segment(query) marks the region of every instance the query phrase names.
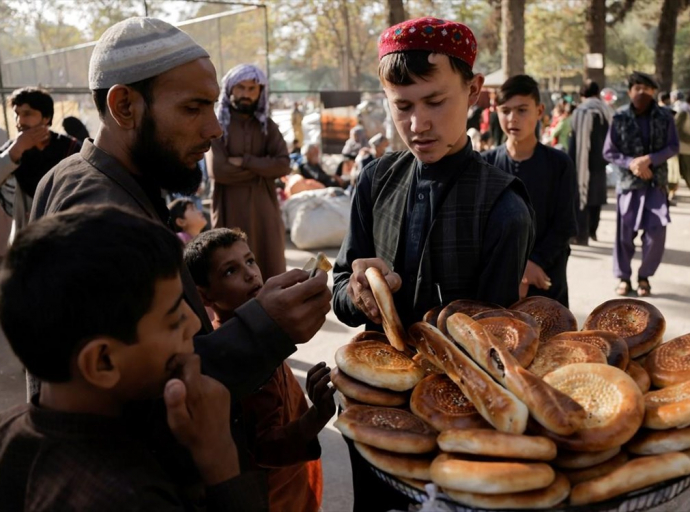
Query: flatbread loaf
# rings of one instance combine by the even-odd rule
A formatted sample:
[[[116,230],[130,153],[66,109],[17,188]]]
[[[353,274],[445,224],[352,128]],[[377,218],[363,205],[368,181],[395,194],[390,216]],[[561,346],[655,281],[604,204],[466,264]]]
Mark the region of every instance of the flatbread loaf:
[[[508,351],[505,346],[488,333],[479,322],[461,313],[456,313],[448,319],[447,326],[452,340],[468,352],[475,361],[526,405],[532,417],[549,430],[566,436],[579,429],[585,419],[585,410],[568,396],[555,389],[522,367]]]
[[[598,452],[576,452],[565,450],[559,450],[556,458],[554,461],[554,465],[560,468],[567,469],[582,469],[598,465],[611,459],[621,452],[620,446]]]
[[[386,389],[373,387],[350,377],[341,371],[336,367],[331,370],[331,381],[335,388],[344,395],[361,403],[371,405],[392,407],[397,406],[407,405],[409,398],[409,393],[391,391]]]
[[[650,455],[659,454],[677,451],[682,451],[690,449],[690,427],[674,429],[659,431],[640,429],[636,435],[626,446],[626,450],[631,453],[639,455]]]
[[[664,387],[676,384],[690,380],[690,333],[671,340],[656,347],[646,358],[644,367],[651,379],[651,382],[657,387]]]
[[[357,405],[352,405],[341,414],[333,424],[343,435],[355,441],[385,450],[398,453],[413,454],[427,453],[435,450],[437,445],[436,441],[437,433],[434,429],[419,418],[411,413],[399,409]]]
[[[362,457],[375,467],[385,472],[396,476],[426,481],[430,480],[430,467],[433,457],[427,454],[423,455],[418,455],[402,454],[383,450],[364,444],[358,442],[354,442],[355,447]]]
[[[567,365],[577,363],[590,363],[607,364],[606,355],[597,347],[588,344],[566,339],[554,339],[555,337],[548,341],[540,344],[536,355],[533,361],[527,368],[527,370],[537,376],[541,377],[555,370]]]
[[[425,373],[425,376],[434,375],[446,375],[443,369],[438,367],[432,362],[428,359],[424,357],[422,353],[417,353],[412,358],[414,362],[421,366]]]
[[[522,434],[527,427],[528,413],[527,407],[513,394],[498,384],[468,356],[436,328],[425,322],[417,322],[410,327],[410,335],[415,346],[423,355],[437,366],[442,366],[447,374],[459,387],[463,393],[475,406],[484,419],[497,429],[501,431]]]
[[[648,428],[660,430],[685,427],[690,425],[690,380],[679,384],[648,392],[644,395],[645,411],[644,426]]]
[[[424,370],[409,357],[391,346],[380,342],[372,341],[363,341],[361,342],[348,344],[341,347],[336,351],[335,360],[339,369],[349,376],[371,386],[396,391],[406,391],[412,389],[424,376]]]
[[[439,434],[437,441],[442,451],[452,453],[461,453],[502,458],[547,461],[552,460],[556,457],[557,449],[553,441],[545,437],[520,435],[500,432],[493,430],[483,430],[471,429],[454,429],[443,431]]]
[[[486,311],[501,309],[501,306],[487,302],[464,299],[460,299],[451,302],[443,308],[438,317],[436,327],[445,334],[448,334],[446,323],[449,317],[456,313],[461,313],[471,317],[472,316],[481,312]]]
[[[553,337],[550,341],[568,340],[575,341],[597,347],[603,352],[607,360],[607,364],[625,370],[630,360],[628,347],[626,342],[618,335],[614,333],[606,331],[574,331],[572,332],[564,332]]]
[[[605,302],[594,309],[585,322],[583,330],[603,330],[613,332],[622,337],[628,345],[630,357],[637,358],[649,352],[661,343],[666,324],[664,317],[656,307],[644,301],[635,299],[616,299]]]
[[[584,505],[604,501],[623,494],[647,487],[656,483],[690,474],[690,457],[678,452],[644,457],[631,460],[609,474],[579,484],[573,487],[570,497],[570,505]]]
[[[435,327],[437,327],[437,323],[438,317],[442,310],[444,306],[436,306],[430,310],[425,313],[423,317],[423,321],[429,323]]]
[[[631,439],[641,425],[645,414],[643,395],[633,380],[623,371],[615,367],[603,364],[577,363],[560,368],[546,375],[544,381],[571,397],[583,407],[587,413],[587,417],[581,429],[569,436],[562,436],[545,430],[540,433],[553,439],[560,448],[576,451],[603,451],[622,445]]]
[[[630,360],[626,371],[636,383],[642,392],[643,393],[648,392],[651,386],[651,380],[649,375],[641,364],[634,360]]]
[[[578,469],[563,470],[563,472],[573,486],[583,482],[595,479],[609,474],[627,463],[630,458],[626,452],[620,452],[612,458],[597,465],[590,467]]]
[[[543,342],[547,341],[554,336],[563,332],[578,330],[577,321],[573,314],[564,306],[555,300],[546,297],[536,296],[523,298],[509,308],[509,309],[525,312],[534,318],[540,326],[540,341]]]
[[[521,320],[516,318],[500,317],[489,317],[476,320],[488,332],[504,345],[523,368],[526,368],[532,361],[536,355],[539,344],[539,330],[533,328]]]
[[[471,493],[444,489],[450,498],[462,504],[470,507],[488,509],[533,510],[549,509],[564,501],[568,497],[570,490],[570,483],[564,475],[557,473],[555,479],[551,485],[542,489],[517,493],[499,494],[492,494]]]
[[[548,464],[540,462],[531,462],[479,461],[460,456],[442,453],[433,460],[430,471],[432,481],[447,490],[452,490],[475,493],[490,494],[500,494],[513,493],[545,488],[553,483],[555,479],[555,472]]]
[[[366,269],[365,274],[371,290],[380,312],[384,331],[391,345],[401,352],[410,353],[408,346],[408,337],[403,325],[397,312],[391,290],[381,271],[375,267],[370,267]]]
[[[471,316],[475,320],[479,320],[489,318],[514,318],[522,321],[534,329],[539,334],[541,330],[539,323],[529,314],[522,311],[507,309],[495,309],[493,310],[483,311]]]
[[[438,431],[442,431],[455,428],[491,428],[488,422],[484,420],[470,400],[465,396],[457,385],[447,375],[431,375],[426,377],[414,388],[410,401],[410,408],[413,413],[431,425]]]

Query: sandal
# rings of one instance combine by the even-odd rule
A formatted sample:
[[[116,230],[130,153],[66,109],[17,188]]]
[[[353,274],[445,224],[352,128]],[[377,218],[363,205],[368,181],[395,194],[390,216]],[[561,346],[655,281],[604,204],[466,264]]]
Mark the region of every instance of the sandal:
[[[631,284],[629,280],[620,280],[620,281],[615,290],[616,294],[620,296],[627,296],[632,292],[632,288]]]
[[[638,278],[638,284],[637,295],[640,297],[647,297],[651,295],[651,286],[647,278]]]

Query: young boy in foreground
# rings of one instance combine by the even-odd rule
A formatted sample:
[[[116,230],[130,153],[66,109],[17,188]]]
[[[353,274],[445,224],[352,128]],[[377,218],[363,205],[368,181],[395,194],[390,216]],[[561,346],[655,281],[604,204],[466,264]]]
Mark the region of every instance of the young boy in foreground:
[[[262,510],[265,499],[252,475],[240,475],[236,448],[230,433],[230,395],[220,383],[200,374],[199,358],[193,354],[193,338],[201,323],[184,300],[180,273],[182,254],[178,238],[165,227],[113,207],[81,207],[36,221],[19,234],[5,260],[0,275],[0,322],[12,349],[28,370],[42,381],[41,391],[28,403],[0,413],[0,503],[4,511],[181,511],[197,504],[183,503],[172,482],[178,475],[170,474],[154,458],[148,444],[143,441],[146,420],[127,424],[122,415],[127,405],[164,395],[168,425],[178,442],[188,450],[206,487],[206,511]]]
[[[308,370],[306,387],[309,397],[314,405],[309,409],[301,387],[285,361],[259,391],[244,399],[241,404],[249,468],[242,469],[268,468],[269,502],[271,512],[316,512],[320,509],[322,490],[321,451],[317,436],[335,412],[334,395],[335,389],[328,386],[330,370],[323,362]],[[247,237],[241,230],[221,228],[202,233],[186,246],[185,261],[196,283],[204,304],[215,312],[214,327],[218,327],[234,315],[234,310],[258,294],[263,285],[262,274],[247,243]]]

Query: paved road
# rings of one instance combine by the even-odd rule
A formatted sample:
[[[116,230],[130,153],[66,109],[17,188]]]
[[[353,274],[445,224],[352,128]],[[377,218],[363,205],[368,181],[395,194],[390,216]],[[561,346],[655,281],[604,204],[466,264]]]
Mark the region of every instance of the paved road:
[[[648,300],[657,306],[668,320],[665,341],[690,331],[690,192],[683,187],[679,200],[679,206],[671,208],[672,223],[669,227],[664,261],[656,276],[651,279],[654,295]],[[616,284],[611,272],[611,254],[615,229],[615,211],[612,203],[603,210],[598,242],[593,242],[587,247],[574,247],[568,268],[571,308],[581,325],[590,311],[602,302],[615,297],[613,290]],[[338,432],[330,425],[321,433],[325,482],[324,512],[345,512],[351,509],[352,498],[349,462],[346,447]],[[289,361],[297,377],[303,384],[308,368],[320,361],[325,361],[332,366],[334,351],[359,330],[343,326],[330,312],[325,325],[310,343],[300,347]],[[25,396],[23,372],[5,343],[0,343],[0,409],[22,402]],[[288,267],[302,267],[312,253],[289,247],[286,252]],[[690,510],[690,506],[677,504],[663,510]],[[336,248],[325,251],[333,261],[337,252]],[[632,268],[639,266],[639,255]]]

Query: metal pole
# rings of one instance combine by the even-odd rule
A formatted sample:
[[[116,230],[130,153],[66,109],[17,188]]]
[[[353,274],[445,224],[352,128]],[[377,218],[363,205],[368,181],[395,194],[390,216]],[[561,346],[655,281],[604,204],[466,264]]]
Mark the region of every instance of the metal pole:
[[[270,87],[270,74],[269,51],[270,51],[269,44],[269,27],[267,10],[267,5],[263,4],[259,7],[262,7],[264,14],[265,36],[266,61],[266,70],[267,82]]]
[[[149,12],[147,0],[143,0],[144,8],[145,12],[145,16],[147,17],[149,16]]]

